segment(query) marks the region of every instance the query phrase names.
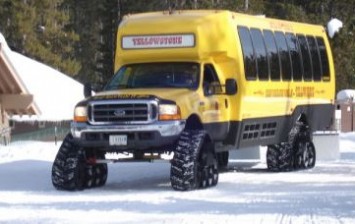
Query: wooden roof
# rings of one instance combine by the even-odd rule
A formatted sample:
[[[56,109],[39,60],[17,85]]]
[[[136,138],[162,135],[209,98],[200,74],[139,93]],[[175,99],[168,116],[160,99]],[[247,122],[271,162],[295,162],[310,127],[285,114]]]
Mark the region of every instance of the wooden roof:
[[[26,88],[25,84],[22,81],[16,70],[13,66],[10,59],[9,55],[11,51],[5,43],[0,42],[0,103],[1,109],[6,111],[10,115],[40,115],[40,110],[36,105],[33,100],[33,95],[30,94]]]

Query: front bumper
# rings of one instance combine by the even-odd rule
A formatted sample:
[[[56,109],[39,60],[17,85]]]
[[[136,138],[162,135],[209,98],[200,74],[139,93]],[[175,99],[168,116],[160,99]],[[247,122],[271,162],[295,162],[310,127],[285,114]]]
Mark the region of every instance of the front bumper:
[[[153,148],[160,148],[166,146],[173,145],[178,138],[185,126],[186,122],[185,120],[180,120],[176,121],[158,121],[148,124],[144,124],[140,125],[136,124],[128,125],[91,125],[88,123],[72,122],[71,127],[71,132],[77,144],[84,147],[95,147],[104,148],[117,151],[141,150]],[[127,135],[127,145],[115,146],[110,146],[109,141],[109,135]]]

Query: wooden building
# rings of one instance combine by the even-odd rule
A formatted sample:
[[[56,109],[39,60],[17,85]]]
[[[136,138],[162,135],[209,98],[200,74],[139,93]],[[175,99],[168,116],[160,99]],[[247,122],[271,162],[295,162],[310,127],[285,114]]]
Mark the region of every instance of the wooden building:
[[[39,115],[40,111],[38,107],[33,100],[33,96],[28,91],[25,85],[18,74],[9,57],[10,50],[2,34],[0,32],[0,144],[8,144],[10,141],[10,135],[11,129],[9,125],[9,117],[13,115]]]

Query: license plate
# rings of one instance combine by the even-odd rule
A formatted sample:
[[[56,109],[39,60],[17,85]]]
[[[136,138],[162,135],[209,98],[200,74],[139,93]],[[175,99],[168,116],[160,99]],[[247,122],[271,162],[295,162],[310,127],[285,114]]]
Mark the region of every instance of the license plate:
[[[110,146],[116,146],[123,145],[127,145],[127,135],[110,135],[109,138],[109,142]]]

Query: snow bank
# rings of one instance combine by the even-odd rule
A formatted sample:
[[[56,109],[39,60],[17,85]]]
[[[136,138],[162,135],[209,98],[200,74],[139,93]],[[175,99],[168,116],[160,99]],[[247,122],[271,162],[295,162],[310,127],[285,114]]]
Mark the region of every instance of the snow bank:
[[[58,148],[54,143],[22,142],[11,143],[9,147],[0,147],[0,223],[144,223],[263,223],[350,223],[355,223],[355,133],[347,133],[340,136],[341,159],[335,162],[317,162],[315,169],[279,173],[266,171],[266,163],[235,162],[231,161],[228,172],[221,172],[218,186],[209,189],[186,192],[176,192],[171,189],[169,180],[170,164],[158,162],[150,163],[123,163],[109,164],[109,173],[107,184],[101,188],[74,192],[55,191],[51,183],[51,168],[53,160]]]
[[[355,90],[349,89],[344,89],[346,90],[342,90],[337,93],[337,97],[336,97],[338,101],[349,101],[353,100],[354,102],[355,94]]]

